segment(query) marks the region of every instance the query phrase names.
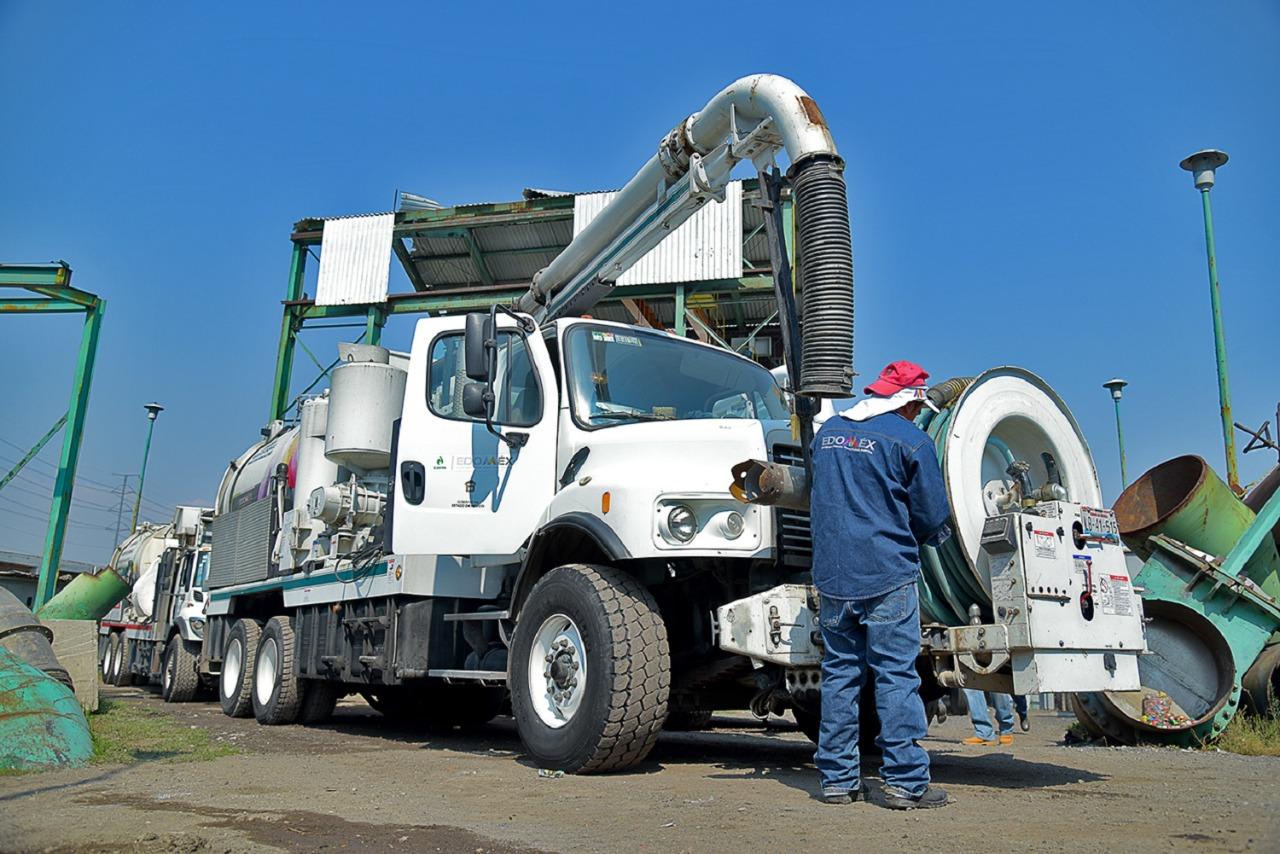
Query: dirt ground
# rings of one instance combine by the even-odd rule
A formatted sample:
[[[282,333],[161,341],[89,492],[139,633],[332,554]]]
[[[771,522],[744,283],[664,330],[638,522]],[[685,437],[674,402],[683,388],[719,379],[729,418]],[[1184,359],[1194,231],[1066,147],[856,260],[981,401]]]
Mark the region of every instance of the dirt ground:
[[[707,733],[665,733],[647,762],[630,773],[545,779],[524,759],[510,719],[499,719],[476,734],[439,736],[391,727],[359,700],[343,701],[333,723],[318,727],[260,727],[252,720],[228,719],[211,703],[166,706],[147,690],[108,689],[119,701],[149,704],[244,751],[207,762],[169,763],[162,760],[0,778],[0,851],[239,852],[274,849],[449,852],[604,851],[890,850],[908,845],[917,850],[1127,851],[1280,851],[1280,759],[1163,749],[1122,749],[1058,746],[1070,718],[1033,713],[1033,730],[1007,749],[961,746],[968,721],[952,718],[928,739],[935,782],[947,788],[956,803],[939,811],[896,813],[865,802],[837,808],[814,801],[816,779],[810,743],[783,719],[764,724],[748,716],[719,715]]]

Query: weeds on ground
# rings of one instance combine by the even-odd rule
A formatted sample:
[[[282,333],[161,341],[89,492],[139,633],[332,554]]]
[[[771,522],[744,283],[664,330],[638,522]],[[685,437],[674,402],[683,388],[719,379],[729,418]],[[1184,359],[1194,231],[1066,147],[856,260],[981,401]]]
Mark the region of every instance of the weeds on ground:
[[[1214,745],[1219,749],[1237,754],[1259,756],[1280,756],[1280,704],[1274,704],[1268,715],[1256,715],[1242,712],[1236,715]]]
[[[233,746],[214,742],[207,730],[182,724],[162,712],[135,704],[103,699],[97,713],[88,717],[94,750],[93,763],[128,763],[156,760],[180,762],[208,760],[241,752]]]

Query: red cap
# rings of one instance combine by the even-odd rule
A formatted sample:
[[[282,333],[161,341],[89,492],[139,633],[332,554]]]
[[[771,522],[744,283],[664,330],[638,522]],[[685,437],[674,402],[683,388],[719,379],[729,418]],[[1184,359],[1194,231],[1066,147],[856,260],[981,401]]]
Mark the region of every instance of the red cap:
[[[883,369],[878,379],[864,389],[865,393],[883,396],[892,396],[904,388],[923,386],[929,375],[925,370],[915,363],[903,360],[890,363]]]

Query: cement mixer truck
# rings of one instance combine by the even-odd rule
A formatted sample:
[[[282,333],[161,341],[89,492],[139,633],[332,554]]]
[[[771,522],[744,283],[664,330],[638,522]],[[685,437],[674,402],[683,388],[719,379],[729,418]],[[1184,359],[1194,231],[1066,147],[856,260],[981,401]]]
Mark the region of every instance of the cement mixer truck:
[[[668,718],[720,709],[791,710],[814,731],[821,648],[808,572],[809,532],[803,500],[763,507],[730,473],[743,460],[803,465],[817,401],[852,394],[853,284],[843,164],[816,102],[788,79],[760,74],[733,83],[664,138],[654,156],[512,305],[495,305],[486,313],[420,319],[408,354],[365,345],[342,345],[328,391],[300,402],[298,423],[273,422],[223,475],[212,520],[206,629],[199,669],[216,678],[223,711],[267,724],[322,721],[343,694],[360,693],[385,714],[445,726],[483,723],[509,703],[522,741],[538,766],[579,773],[625,768],[645,759]],[[1032,373],[1002,369],[940,388],[936,432],[956,510],[957,546],[931,566],[920,662],[929,701],[958,684],[1026,692],[1136,687],[1143,629],[1110,514],[1103,510],[1088,447],[1062,401]],[[766,219],[791,381],[783,390],[765,368],[735,353],[658,331],[582,317],[625,271],[698,208],[721,199],[735,163],[753,162],[773,203],[786,184],[796,199],[799,269],[793,286],[776,205]],[[773,164],[777,154],[791,162],[784,177]]]
[[[99,623],[99,651],[103,681],[113,685],[158,684],[166,702],[185,702],[194,699],[206,680],[196,669],[203,639],[205,598],[204,579],[208,568],[210,549],[208,527],[213,510],[194,506],[178,506],[172,521],[163,525],[145,524],[123,541],[114,553],[110,566],[130,587],[130,592]]]

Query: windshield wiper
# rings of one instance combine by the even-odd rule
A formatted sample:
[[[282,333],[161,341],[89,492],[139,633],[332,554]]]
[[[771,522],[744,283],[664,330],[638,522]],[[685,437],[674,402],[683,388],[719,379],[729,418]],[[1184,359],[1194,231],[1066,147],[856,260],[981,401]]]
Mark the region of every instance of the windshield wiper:
[[[669,416],[643,412],[604,412],[595,414],[591,416],[592,420],[599,419],[616,420],[631,419],[643,421],[659,421],[676,420]]]

